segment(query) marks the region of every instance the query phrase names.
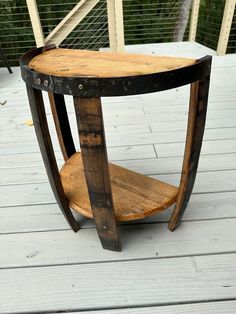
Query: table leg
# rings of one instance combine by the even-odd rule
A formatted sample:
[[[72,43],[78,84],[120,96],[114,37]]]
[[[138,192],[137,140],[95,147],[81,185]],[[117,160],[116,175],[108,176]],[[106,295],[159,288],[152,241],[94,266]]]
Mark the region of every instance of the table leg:
[[[196,176],[200,154],[204,132],[207,109],[209,86],[210,74],[206,78],[195,82],[191,84],[190,98],[189,113],[187,133],[184,157],[182,169],[182,173],[181,178],[177,200],[172,216],[169,223],[168,228],[172,231],[174,231],[180,223],[189,201],[193,188]]]
[[[97,230],[102,245],[104,249],[119,251],[121,250],[117,229],[113,203],[111,186],[106,146],[101,102],[100,98],[86,98],[74,97],[75,109],[79,133],[80,143],[84,169],[90,201],[91,207]]]
[[[42,92],[27,85],[27,90],[31,111],[35,129],[40,149],[48,176],[50,184],[52,188],[54,195],[61,210],[68,222],[71,227],[75,232],[79,230],[79,226],[72,213],[69,207],[68,202],[63,190],[55,156],[48,127],[42,95]]]
[[[1,48],[0,49],[0,56],[1,54],[3,61],[4,59],[5,65],[7,68],[9,73],[12,74],[13,73],[9,64]]]

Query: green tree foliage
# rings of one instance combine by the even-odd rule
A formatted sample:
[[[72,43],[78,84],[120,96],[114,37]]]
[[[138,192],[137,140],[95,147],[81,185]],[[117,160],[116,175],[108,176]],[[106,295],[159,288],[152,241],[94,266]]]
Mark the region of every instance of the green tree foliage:
[[[234,14],[234,16],[231,29],[229,40],[228,44],[227,53],[236,53],[236,14]]]
[[[163,42],[168,42],[172,41],[173,32],[178,15],[178,11],[180,6],[181,0],[175,0],[177,1],[169,0],[165,1],[153,0],[123,0],[124,20],[125,36],[125,40],[126,44],[139,44]]]
[[[0,1],[0,45],[2,48],[4,53],[7,57],[11,65],[17,65],[16,61],[20,56],[21,54],[25,52],[25,47],[31,47],[35,45],[34,38],[33,34],[25,1],[23,0],[12,0],[6,1]]]
[[[35,42],[28,11],[26,3],[26,0],[0,0],[0,47],[2,47],[7,58],[11,65],[18,65],[19,57],[25,52],[35,47]],[[65,15],[65,12],[69,12],[77,2],[76,0],[64,0],[63,2],[56,0],[38,0],[38,8],[43,30],[45,36],[58,24]],[[0,60],[0,66],[3,65],[1,58]]]
[[[220,31],[223,14],[224,10],[225,0],[203,0],[201,2],[199,14],[197,34],[197,41],[213,49],[217,48],[218,39]]]

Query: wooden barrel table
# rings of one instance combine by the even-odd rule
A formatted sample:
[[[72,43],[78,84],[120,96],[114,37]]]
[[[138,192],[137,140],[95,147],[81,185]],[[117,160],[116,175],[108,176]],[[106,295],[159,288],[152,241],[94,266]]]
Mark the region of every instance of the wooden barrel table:
[[[58,204],[71,227],[75,232],[79,230],[79,224],[76,220],[71,210],[76,211],[86,217],[94,219],[97,231],[104,249],[120,251],[121,246],[117,230],[117,221],[126,221],[140,219],[162,211],[175,204],[172,216],[169,223],[169,228],[172,232],[179,224],[189,201],[196,176],[205,125],[211,66],[211,57],[207,56],[197,60],[193,59],[158,56],[65,49],[58,48],[54,44],[32,50],[22,56],[20,62],[22,77],[26,84],[31,111],[38,141],[51,186]],[[189,114],[184,157],[181,178],[179,187],[151,178],[108,162],[101,102],[101,97],[124,96],[156,92],[178,87],[190,84],[190,91]],[[59,171],[57,164],[46,117],[42,91],[48,92],[53,116],[60,146],[65,162]],[[68,119],[64,95],[73,95],[80,145],[80,152],[76,151]]]

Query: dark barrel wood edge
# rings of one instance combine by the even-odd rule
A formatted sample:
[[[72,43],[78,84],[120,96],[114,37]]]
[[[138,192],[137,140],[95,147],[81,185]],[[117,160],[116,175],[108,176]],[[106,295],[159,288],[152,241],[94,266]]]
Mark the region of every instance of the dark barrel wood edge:
[[[174,231],[178,226],[189,202],[192,191],[194,186],[200,155],[203,137],[204,133],[207,110],[208,99],[210,79],[210,74],[212,58],[209,56],[204,58],[205,72],[205,76],[199,80],[191,84],[190,95],[189,109],[188,124],[186,138],[185,149],[180,183],[177,201],[168,226],[169,230]],[[201,63],[202,59],[195,61]]]

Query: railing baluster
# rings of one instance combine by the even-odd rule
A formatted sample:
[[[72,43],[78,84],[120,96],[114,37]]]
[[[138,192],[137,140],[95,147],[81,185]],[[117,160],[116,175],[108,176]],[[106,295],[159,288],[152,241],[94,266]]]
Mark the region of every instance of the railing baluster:
[[[217,55],[223,55],[225,54],[227,49],[230,32],[233,19],[236,2],[236,0],[226,0],[222,22],[221,29],[218,42],[217,51]]]
[[[195,42],[197,29],[198,23],[199,10],[200,4],[200,0],[193,0],[192,5],[192,10],[190,23],[189,40],[190,41]]]

